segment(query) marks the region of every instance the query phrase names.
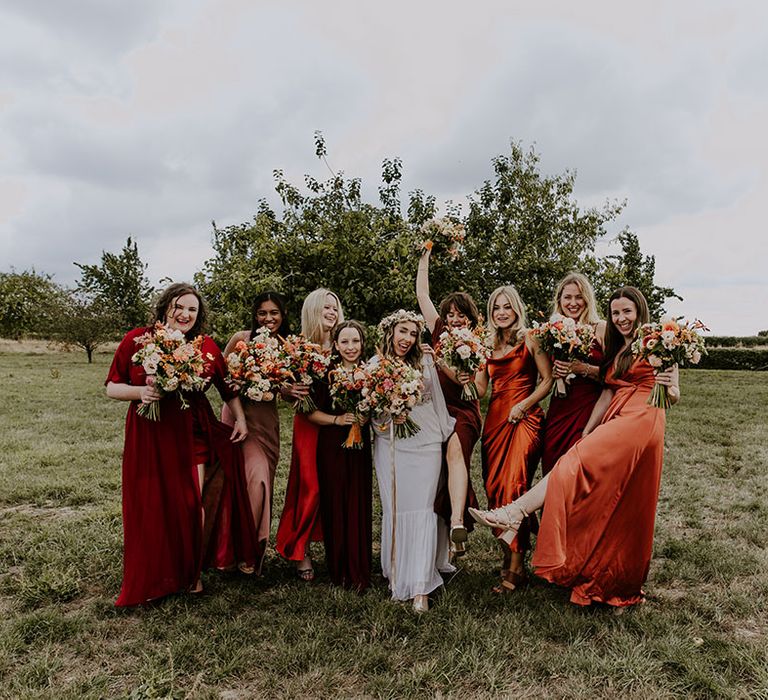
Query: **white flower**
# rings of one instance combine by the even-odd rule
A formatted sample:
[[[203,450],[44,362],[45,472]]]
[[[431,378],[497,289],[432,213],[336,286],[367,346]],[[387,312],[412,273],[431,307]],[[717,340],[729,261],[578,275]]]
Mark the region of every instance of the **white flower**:
[[[457,354],[461,359],[466,360],[471,356],[472,352],[470,348],[466,345],[460,345],[456,350]]]
[[[692,355],[691,360],[692,364],[698,364],[700,361],[702,356],[700,352],[701,351],[695,350]]]
[[[655,368],[661,367],[663,363],[661,358],[656,355],[648,355],[648,361],[651,366]]]

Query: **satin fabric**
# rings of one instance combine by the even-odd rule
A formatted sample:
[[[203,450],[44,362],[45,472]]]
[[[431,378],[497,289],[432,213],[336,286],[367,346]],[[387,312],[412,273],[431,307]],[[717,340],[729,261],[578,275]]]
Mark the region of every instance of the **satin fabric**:
[[[541,463],[543,476],[549,473],[559,458],[581,438],[594,406],[602,390],[602,385],[598,382],[577,375],[568,385],[568,394],[564,397],[551,396],[549,407],[547,411],[542,439],[542,450]],[[588,360],[589,364],[600,366],[603,360],[603,352],[599,342],[593,341]]]
[[[519,423],[509,423],[508,416],[511,408],[533,392],[537,384],[538,370],[533,357],[523,340],[502,358],[487,360],[492,392],[482,433],[481,450],[483,473],[489,509],[493,509],[513,501],[529,489],[540,455],[543,410],[536,404]],[[523,552],[528,549],[530,537],[530,523],[526,520],[509,546],[512,552]],[[502,531],[494,528],[494,533],[497,537]]]
[[[616,391],[601,424],[573,447],[559,460],[550,474],[537,544],[532,562],[538,575],[552,582],[572,589],[571,602],[581,605],[598,602],[616,606],[630,605],[643,601],[642,586],[647,577],[652,551],[653,533],[663,459],[665,420],[665,411],[648,405],[647,401],[654,384],[654,371],[646,361],[636,361],[625,375],[617,379],[610,371],[605,385]]]
[[[239,561],[255,564],[255,532],[244,497],[241,459],[238,448],[229,441],[230,430],[216,420],[204,392],[185,393],[190,408],[182,410],[179,398],[174,392],[160,400],[160,421],[152,421],[137,415],[138,400],[130,402],[127,413],[122,468],[122,505],[124,538],[123,581],[116,605],[129,606],[144,603],[188,588],[195,583],[204,564],[231,565]],[[152,328],[138,328],[125,335],[116,352],[105,383],[113,382],[141,386],[147,382],[144,370],[130,361],[137,348],[135,339]],[[225,400],[233,396],[223,380],[225,370],[222,355],[213,340],[206,336],[201,350],[214,358],[206,364],[205,375],[211,379]],[[203,497],[201,502],[196,465],[200,458],[209,458]],[[206,529],[202,527],[202,503],[206,505]],[[227,495],[227,503],[222,510],[222,495]]]
[[[270,535],[274,482],[280,452],[279,431],[279,419],[276,399],[268,402],[256,402],[244,399],[243,406],[248,428],[248,436],[242,445],[246,486],[252,515],[257,530],[257,556],[256,573],[261,574]],[[231,427],[234,423],[234,419],[226,403],[222,408],[222,422]]]
[[[463,517],[463,523],[468,531],[474,530],[474,521],[467,511],[469,507],[478,508],[478,503],[471,479],[471,458],[474,447],[480,437],[482,425],[479,400],[467,401],[461,398],[462,387],[445,374],[442,370],[438,370],[438,377],[449,415],[456,420],[454,431],[459,439],[467,472],[468,485]],[[448,491],[448,475],[447,464],[444,457],[434,510],[450,525],[451,516],[450,495]],[[432,333],[432,346],[436,347],[441,333],[446,329],[442,319],[438,318]]]
[[[370,430],[369,425],[361,426],[363,446],[360,450],[341,447],[349,433],[349,426],[320,426],[318,439],[317,458],[321,518],[326,561],[329,577],[334,584],[360,592],[371,585],[372,554],[372,463]],[[342,411],[333,408],[327,383],[317,383],[316,402],[320,410],[331,415],[342,415]]]
[[[276,551],[285,558],[292,561],[301,561],[307,555],[310,542],[322,541],[323,535],[319,507],[320,502],[317,463],[317,451],[319,432],[319,426],[309,421],[305,414],[296,413],[293,420],[293,436],[291,461],[284,506],[278,527],[276,538]]]

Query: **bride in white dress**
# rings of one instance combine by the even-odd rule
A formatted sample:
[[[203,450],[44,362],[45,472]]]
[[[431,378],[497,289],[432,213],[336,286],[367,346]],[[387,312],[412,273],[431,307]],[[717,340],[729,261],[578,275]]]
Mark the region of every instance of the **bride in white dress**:
[[[443,584],[440,572],[450,572],[456,570],[449,562],[449,543],[448,526],[434,513],[434,502],[441,469],[442,447],[453,431],[455,420],[448,414],[433,359],[430,354],[424,354],[419,343],[424,321],[421,316],[401,309],[382,320],[379,326],[383,335],[378,357],[397,357],[423,372],[423,398],[411,411],[410,416],[421,430],[408,439],[397,438],[392,442],[389,422],[374,421],[375,430],[374,459],[382,505],[382,528],[381,559],[383,574],[389,581],[392,598],[398,600],[413,600],[414,609],[419,612],[428,611],[428,594]],[[394,543],[393,538],[393,495],[395,501]],[[393,464],[396,476],[394,494],[392,476]],[[392,552],[394,544],[394,570]]]

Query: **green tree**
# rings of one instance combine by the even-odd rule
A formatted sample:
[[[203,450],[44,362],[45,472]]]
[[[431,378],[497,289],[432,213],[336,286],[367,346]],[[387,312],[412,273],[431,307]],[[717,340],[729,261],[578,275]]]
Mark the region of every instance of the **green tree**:
[[[617,239],[622,249],[622,253],[618,255],[609,255],[599,261],[598,272],[595,276],[596,292],[603,310],[612,292],[620,286],[629,285],[636,287],[642,291],[648,302],[651,320],[660,318],[665,313],[665,303],[668,298],[683,299],[672,288],[657,285],[655,281],[655,255],[643,255],[637,235],[626,229],[618,235]]]
[[[78,347],[86,351],[88,363],[92,363],[94,351],[101,345],[117,338],[116,330],[119,321],[115,313],[106,308],[102,303],[74,290],[67,290],[60,298],[60,306],[58,310],[56,319],[52,325],[53,337],[58,340],[66,346]]]
[[[398,158],[383,161],[378,204],[362,202],[360,179],[349,179],[329,168],[323,134],[315,133],[315,152],[332,173],[323,183],[307,175],[302,189],[288,182],[281,170],[275,170],[275,188],[282,202],[282,213],[278,213],[262,200],[252,221],[221,229],[214,224],[212,243],[215,253],[195,279],[216,312],[213,329],[220,338],[248,324],[252,297],[269,287],[285,294],[294,328],[298,326],[298,313],[304,296],[317,287],[325,286],[340,294],[347,315],[371,324],[399,306],[415,307],[414,285],[420,224],[436,214],[435,198],[417,189],[407,195],[407,207],[401,207],[402,164]],[[547,313],[556,282],[571,269],[580,269],[593,277],[604,268],[594,255],[595,242],[606,233],[606,224],[619,216],[624,204],[609,202],[599,208],[582,209],[573,198],[574,173],[546,176],[540,173],[538,155],[513,143],[508,154],[493,159],[493,176],[469,197],[469,212],[464,216],[461,206],[448,202],[445,213],[455,221],[464,223],[467,232],[464,254],[457,261],[434,255],[431,264],[431,291],[436,300],[453,290],[469,291],[482,306],[494,287],[511,283],[518,287],[534,318]],[[653,267],[643,258],[643,274],[653,276]],[[672,291],[658,287],[658,295]]]
[[[128,237],[126,244],[118,254],[103,251],[100,265],[73,263],[83,271],[77,287],[88,299],[101,304],[115,314],[120,330],[124,331],[146,324],[149,313],[151,297],[154,291],[145,274],[146,267],[139,255],[137,243]]]
[[[54,309],[62,292],[50,275],[38,273],[33,269],[15,273],[13,269],[9,272],[0,273],[0,336],[13,339],[18,339],[26,335],[36,334],[45,337],[50,337],[50,325],[55,316]]]

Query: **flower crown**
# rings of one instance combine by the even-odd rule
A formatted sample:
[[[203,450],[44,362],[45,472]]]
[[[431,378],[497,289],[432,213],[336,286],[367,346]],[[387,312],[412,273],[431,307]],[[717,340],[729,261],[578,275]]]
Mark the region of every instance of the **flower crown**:
[[[412,322],[418,325],[419,335],[423,330],[425,321],[422,315],[403,309],[399,309],[393,313],[383,318],[378,325],[379,330],[384,334],[391,328],[400,323],[407,322]]]

